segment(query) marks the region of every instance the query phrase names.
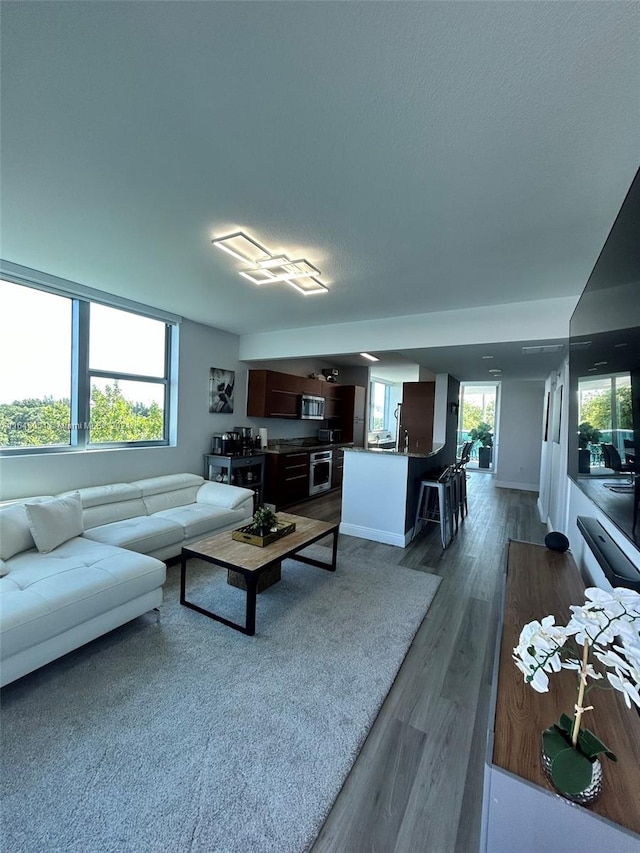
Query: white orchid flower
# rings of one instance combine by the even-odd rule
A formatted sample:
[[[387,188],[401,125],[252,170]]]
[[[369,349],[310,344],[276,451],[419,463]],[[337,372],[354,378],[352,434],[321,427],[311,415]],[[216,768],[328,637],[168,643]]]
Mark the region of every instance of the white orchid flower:
[[[614,688],[622,693],[623,697],[628,708],[631,708],[631,700],[640,708],[640,694],[637,687],[628,680],[621,678],[617,675],[609,672],[607,675],[609,681]]]
[[[582,670],[582,666],[581,662],[575,659],[570,659],[562,662],[562,668],[570,670],[578,671],[578,672]],[[587,664],[585,675],[594,680],[602,679],[603,675],[594,669],[593,664]]]
[[[514,662],[523,673],[527,682],[538,692],[547,692],[549,688],[549,673],[565,669],[576,671],[584,685],[587,679],[599,680],[603,677],[586,658],[567,657],[565,642],[570,636],[593,655],[606,670],[606,675],[612,687],[621,692],[628,707],[633,703],[640,707],[640,594],[622,587],[607,591],[593,586],[585,591],[585,604],[570,606],[571,618],[565,627],[555,625],[555,618],[551,615],[525,625],[521,632],[518,645],[513,651]]]

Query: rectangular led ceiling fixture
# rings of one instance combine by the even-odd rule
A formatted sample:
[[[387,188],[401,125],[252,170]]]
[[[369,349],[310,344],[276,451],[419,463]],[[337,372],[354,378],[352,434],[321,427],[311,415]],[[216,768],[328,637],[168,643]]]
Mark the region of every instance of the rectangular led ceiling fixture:
[[[291,279],[286,282],[292,287],[305,295],[309,295],[328,292],[328,288],[319,282],[315,278],[309,277],[295,280]]]
[[[242,232],[236,232],[225,237],[213,239],[212,242],[217,248],[221,249],[242,262],[256,264],[258,260],[269,256],[270,254],[266,249],[257,242]]]
[[[279,282],[286,282],[304,295],[328,292],[328,288],[316,279],[322,272],[305,258],[291,260],[284,254],[276,255],[242,231],[225,236],[212,239],[213,244],[241,262],[250,264],[250,268],[239,270],[239,274],[257,286]]]

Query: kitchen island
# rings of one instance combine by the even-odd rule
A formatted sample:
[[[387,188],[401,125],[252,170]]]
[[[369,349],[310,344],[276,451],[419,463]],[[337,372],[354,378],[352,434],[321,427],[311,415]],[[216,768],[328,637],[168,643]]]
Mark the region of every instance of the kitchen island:
[[[443,444],[434,444],[430,451],[420,452],[401,452],[393,450],[352,447],[346,447],[344,454],[341,533],[378,542],[404,547],[411,541],[420,480],[451,463],[443,459]]]

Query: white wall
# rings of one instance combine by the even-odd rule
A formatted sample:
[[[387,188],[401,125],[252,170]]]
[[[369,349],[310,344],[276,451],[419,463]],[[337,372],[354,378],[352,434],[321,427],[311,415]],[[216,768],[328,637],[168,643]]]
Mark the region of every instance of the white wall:
[[[518,381],[502,380],[500,390],[500,407],[497,433],[499,444],[497,455],[497,467],[495,477],[495,486],[502,487],[538,491],[540,480],[540,455],[541,427],[545,385],[543,381]]]
[[[188,321],[183,321],[179,333],[179,388],[177,446],[134,449],[118,449],[4,457],[0,458],[0,500],[39,494],[54,494],[69,489],[97,484],[128,481],[143,477],[182,472],[203,473],[203,453],[209,452],[211,435],[246,423],[246,367],[238,361],[238,336]],[[209,414],[209,371],[212,366],[236,371],[234,414]]]
[[[367,351],[393,351],[414,348],[491,343],[499,341],[513,341],[547,339],[566,337],[570,317],[577,301],[573,296],[552,299],[478,307],[336,324],[275,331],[241,336],[240,357],[246,360],[256,359],[322,356],[328,352],[339,354]],[[426,380],[426,376],[420,375],[420,381]]]

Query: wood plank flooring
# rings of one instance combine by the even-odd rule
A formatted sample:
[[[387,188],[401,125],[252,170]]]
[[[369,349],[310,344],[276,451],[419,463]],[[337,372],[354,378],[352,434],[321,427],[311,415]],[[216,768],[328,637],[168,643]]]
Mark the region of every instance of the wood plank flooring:
[[[538,518],[535,493],[495,488],[491,474],[469,473],[469,513],[451,546],[442,551],[437,525],[430,525],[405,549],[340,535],[339,554],[391,563],[442,576],[442,582],[373,727],[310,853],[473,853],[479,846],[483,774],[493,653],[507,543],[510,538],[542,543],[547,531]],[[340,493],[332,493],[287,509],[291,512],[328,521],[340,520]]]

